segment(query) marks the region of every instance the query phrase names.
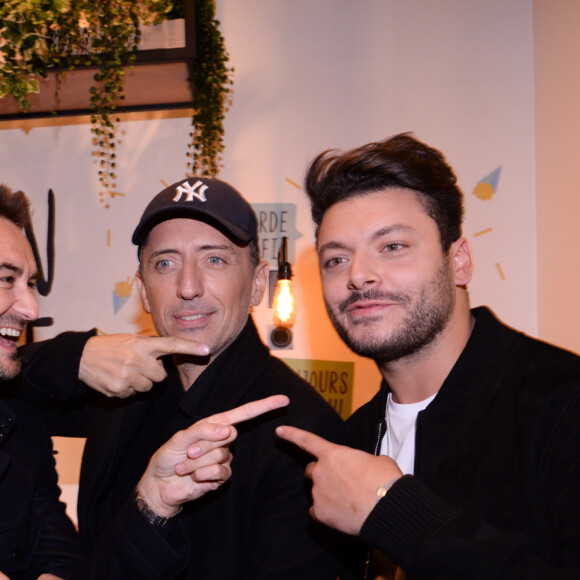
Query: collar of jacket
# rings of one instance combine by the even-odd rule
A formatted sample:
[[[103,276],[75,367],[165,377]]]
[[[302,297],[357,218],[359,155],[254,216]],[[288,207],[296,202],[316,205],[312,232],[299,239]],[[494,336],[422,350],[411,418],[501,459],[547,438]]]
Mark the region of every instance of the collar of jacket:
[[[180,409],[194,421],[237,406],[244,399],[247,392],[266,368],[269,358],[269,350],[262,342],[250,315],[244,327],[236,338],[202,373],[185,393],[180,402]],[[167,369],[170,380],[179,380],[175,366],[170,362]]]
[[[470,310],[476,321],[470,337],[464,349],[441,387],[437,396],[429,407],[429,412],[444,412],[450,414],[456,414],[458,406],[481,388],[485,388],[494,381],[494,375],[488,370],[502,365],[504,360],[508,359],[517,348],[523,335],[502,324],[487,307],[478,307]]]
[[[440,389],[437,396],[429,406],[429,412],[436,412],[455,413],[458,406],[462,401],[484,385],[489,379],[489,368],[501,364],[501,361],[510,356],[517,344],[521,333],[516,332],[500,323],[489,308],[483,306],[472,309],[471,313],[476,320],[473,330],[465,347]],[[377,421],[384,421],[384,416],[387,398],[390,388],[387,382],[383,379],[376,404]]]

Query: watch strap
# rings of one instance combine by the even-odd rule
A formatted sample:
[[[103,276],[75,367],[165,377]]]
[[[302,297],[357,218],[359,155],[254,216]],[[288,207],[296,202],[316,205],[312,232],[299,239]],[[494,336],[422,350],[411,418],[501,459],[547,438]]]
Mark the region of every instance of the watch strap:
[[[163,527],[167,525],[169,521],[173,519],[181,510],[182,508],[174,515],[169,517],[163,516],[154,511],[147,503],[145,499],[141,496],[138,486],[135,490],[135,500],[138,511],[142,514],[149,523],[155,526]]]

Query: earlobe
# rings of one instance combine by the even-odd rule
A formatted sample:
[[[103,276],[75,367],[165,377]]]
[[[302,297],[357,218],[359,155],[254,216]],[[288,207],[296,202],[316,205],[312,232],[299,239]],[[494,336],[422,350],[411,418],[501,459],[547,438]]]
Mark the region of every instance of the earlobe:
[[[461,237],[452,244],[450,250],[453,262],[453,267],[455,282],[456,286],[465,286],[471,281],[473,273],[473,262],[472,251],[469,242],[463,237]]]
[[[251,302],[252,306],[258,306],[262,300],[265,291],[268,284],[269,270],[268,262],[262,261],[256,268],[254,275]]]
[[[151,314],[151,311],[144,283],[140,272],[138,271],[136,275],[137,286],[140,293],[141,298],[144,310],[149,314]]]

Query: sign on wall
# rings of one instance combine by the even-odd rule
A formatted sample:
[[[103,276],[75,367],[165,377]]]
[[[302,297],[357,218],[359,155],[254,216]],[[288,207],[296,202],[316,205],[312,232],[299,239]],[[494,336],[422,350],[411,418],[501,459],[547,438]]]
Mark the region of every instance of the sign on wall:
[[[303,359],[288,359],[284,358],[283,361],[321,394],[340,415],[343,419],[347,419],[351,414],[354,377],[354,363],[350,362],[327,361]]]

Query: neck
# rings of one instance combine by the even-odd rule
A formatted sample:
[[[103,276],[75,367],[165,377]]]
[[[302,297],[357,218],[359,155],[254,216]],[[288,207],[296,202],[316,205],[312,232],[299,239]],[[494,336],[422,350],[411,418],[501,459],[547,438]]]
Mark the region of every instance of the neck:
[[[445,327],[432,343],[420,351],[409,356],[386,364],[379,369],[392,391],[394,402],[405,404],[419,402],[437,393],[460,356],[468,341],[475,322],[470,313],[467,295],[466,291],[459,291],[456,303],[452,311],[450,319]]]
[[[181,355],[175,355],[173,358],[178,371],[181,383],[183,387],[184,391],[188,391],[196,380],[210,363],[211,362],[209,357],[203,359],[198,357],[195,358],[195,362],[192,361],[192,357]]]

